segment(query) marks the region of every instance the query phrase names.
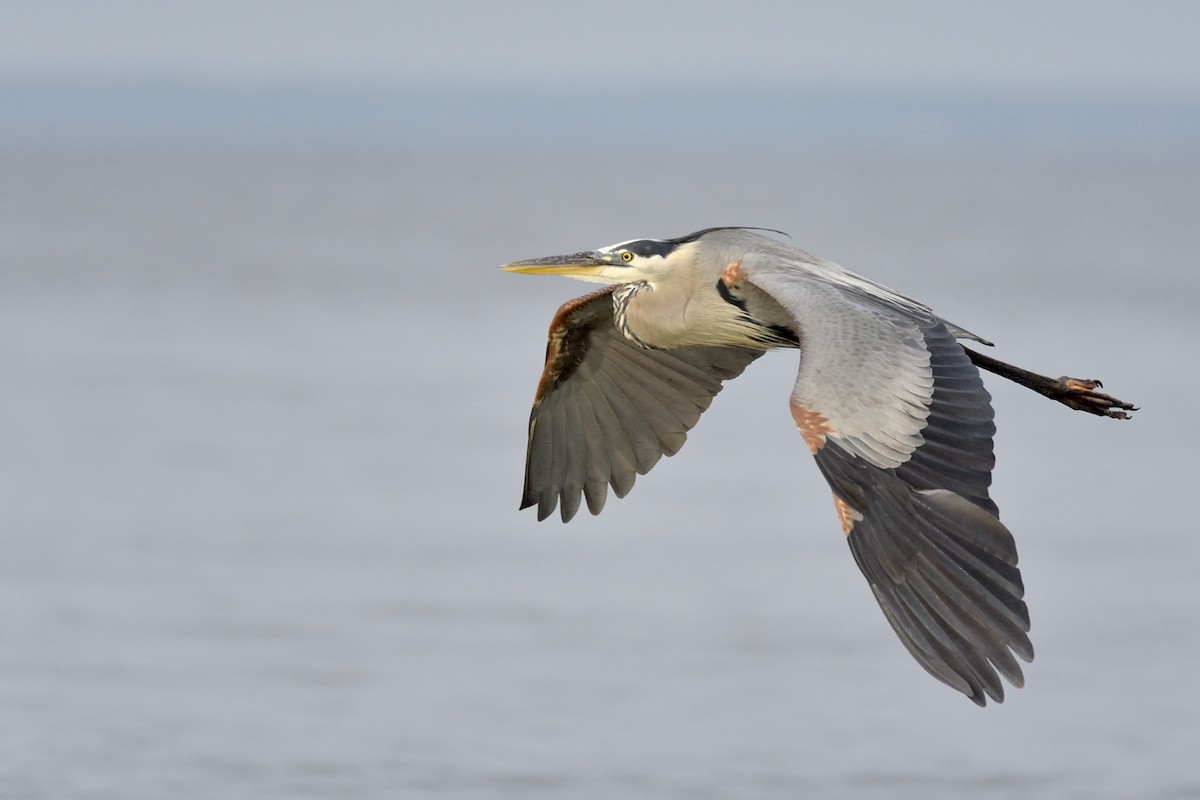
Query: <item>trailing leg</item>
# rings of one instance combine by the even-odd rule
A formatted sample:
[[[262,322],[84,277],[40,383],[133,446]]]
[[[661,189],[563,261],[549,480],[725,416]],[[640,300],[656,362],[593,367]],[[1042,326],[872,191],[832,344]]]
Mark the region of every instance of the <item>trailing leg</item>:
[[[1041,375],[998,360],[964,347],[965,352],[977,367],[994,373],[1035,391],[1044,396],[1062,403],[1073,409],[1119,419],[1127,419],[1138,407],[1096,390],[1103,387],[1101,381],[1073,378],[1065,376],[1056,379]]]

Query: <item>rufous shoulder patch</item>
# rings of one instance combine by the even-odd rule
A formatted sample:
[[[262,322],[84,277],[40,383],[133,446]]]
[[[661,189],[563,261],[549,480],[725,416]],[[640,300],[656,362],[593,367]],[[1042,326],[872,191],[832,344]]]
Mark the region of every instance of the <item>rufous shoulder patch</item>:
[[[611,296],[616,286],[607,286],[602,289],[566,302],[558,309],[551,322],[548,333],[544,367],[535,396],[535,405],[541,401],[553,388],[572,374],[584,358],[589,330],[608,320],[611,324],[612,305]]]
[[[809,409],[799,404],[793,399],[790,403],[791,413],[798,429],[809,448],[811,453],[815,455],[825,444],[827,435],[830,430],[828,419],[818,412]]]
[[[746,274],[741,265],[741,260],[734,260],[729,263],[723,271],[721,277],[722,282],[728,287],[732,288],[737,286],[746,279]]]

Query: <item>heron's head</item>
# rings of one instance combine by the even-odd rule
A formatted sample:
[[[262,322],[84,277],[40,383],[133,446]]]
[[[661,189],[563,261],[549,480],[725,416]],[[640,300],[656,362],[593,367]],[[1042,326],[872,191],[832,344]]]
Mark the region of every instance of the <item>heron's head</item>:
[[[642,239],[624,242],[589,251],[513,262],[502,267],[506,271],[529,274],[562,275],[585,281],[606,284],[620,284],[644,281],[653,283],[655,279],[671,271],[685,260],[692,258],[688,251],[695,241]]]
[[[594,250],[514,262],[503,266],[506,271],[530,274],[563,275],[585,281],[607,284],[623,284],[643,281],[653,284],[667,275],[680,272],[680,267],[693,264],[706,252],[703,248],[713,249],[714,240],[722,238],[726,232],[773,229],[733,227],[706,228],[682,237],[667,239],[638,239],[611,245]]]

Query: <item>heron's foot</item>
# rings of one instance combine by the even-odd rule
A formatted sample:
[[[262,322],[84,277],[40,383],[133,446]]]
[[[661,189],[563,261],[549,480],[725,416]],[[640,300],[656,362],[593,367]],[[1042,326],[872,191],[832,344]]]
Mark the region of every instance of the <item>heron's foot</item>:
[[[722,273],[721,280],[727,287],[732,288],[737,286],[746,279],[746,274],[741,265],[740,260],[734,260],[728,264]]]
[[[1135,406],[1099,391],[1103,386],[1100,381],[1075,378],[1064,376],[1058,379],[1058,385],[1051,396],[1073,409],[1117,419],[1129,419],[1130,413],[1139,409]]]

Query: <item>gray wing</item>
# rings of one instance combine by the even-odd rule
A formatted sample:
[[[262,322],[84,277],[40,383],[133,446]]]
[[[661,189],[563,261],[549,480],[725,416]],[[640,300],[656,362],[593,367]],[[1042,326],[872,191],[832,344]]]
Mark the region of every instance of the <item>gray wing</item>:
[[[813,265],[763,258],[744,261],[745,276],[780,302],[795,318],[801,341],[801,364],[791,402],[794,418],[830,487],[849,547],[885,615],[907,649],[928,672],[981,705],[1004,698],[1000,675],[1019,688],[1024,680],[1015,656],[1032,661],[1028,614],[1014,541],[988,494],[993,464],[993,411],[978,372],[945,323],[923,306],[845,277],[846,273],[811,269]]]
[[[610,485],[619,498],[631,490],[637,475],[647,473],[664,454],[673,455],[683,446],[686,436],[727,379],[738,376],[762,351],[737,347],[688,347],[669,350],[644,349],[627,340],[613,324],[612,286],[562,305],[550,325],[545,364],[530,416],[525,480],[521,509],[537,505],[539,521],[549,516],[560,503],[562,521],[569,521],[580,508],[582,494],[592,515],[601,512]]]

